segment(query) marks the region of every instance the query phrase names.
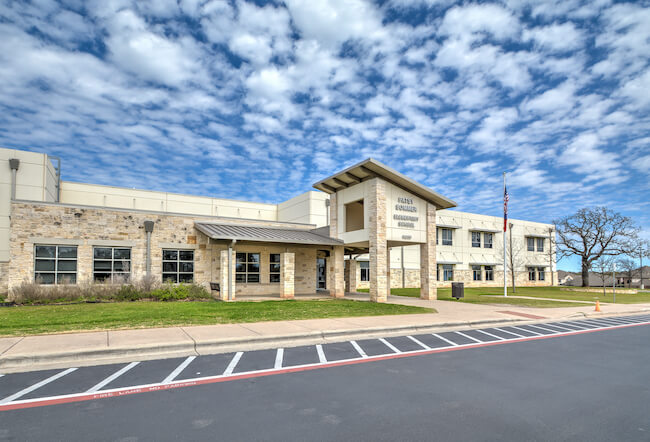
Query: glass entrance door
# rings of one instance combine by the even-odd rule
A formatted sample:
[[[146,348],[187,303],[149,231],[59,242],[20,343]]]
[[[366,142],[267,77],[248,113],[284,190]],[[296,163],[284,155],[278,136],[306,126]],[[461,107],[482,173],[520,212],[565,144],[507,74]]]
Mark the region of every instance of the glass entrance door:
[[[326,289],[326,258],[317,258],[317,289]]]

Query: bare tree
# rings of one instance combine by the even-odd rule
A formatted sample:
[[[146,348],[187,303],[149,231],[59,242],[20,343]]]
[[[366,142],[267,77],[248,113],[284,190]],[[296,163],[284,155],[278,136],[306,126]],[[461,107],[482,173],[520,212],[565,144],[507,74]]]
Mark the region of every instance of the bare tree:
[[[637,268],[637,263],[631,259],[626,257],[622,257],[616,261],[616,266],[626,277],[627,282],[626,285],[630,288],[634,272]]]
[[[646,240],[639,240],[632,243],[630,246],[631,251],[629,255],[632,259],[639,259],[640,284],[640,288],[644,288],[644,277],[643,258],[650,258],[650,241]]]
[[[513,228],[513,224],[511,223],[508,224],[509,232],[506,248],[506,271],[510,272],[512,292],[516,294],[516,275],[519,269],[525,266],[525,245],[522,240],[517,238],[513,239],[512,234]],[[498,256],[503,256],[503,250],[500,250],[500,246],[495,249]]]
[[[631,219],[604,207],[584,208],[574,214],[554,221],[558,236],[558,248],[561,256],[578,255],[581,259],[582,287],[589,287],[589,271],[595,261],[603,257],[624,255],[631,252],[629,244],[636,240],[639,230]]]
[[[606,285],[607,278],[611,275],[615,261],[615,257],[606,255],[599,258],[592,262],[592,267],[602,283],[603,291],[603,296],[606,296]],[[583,281],[583,287],[585,287],[584,280]],[[588,282],[586,286],[588,288]]]

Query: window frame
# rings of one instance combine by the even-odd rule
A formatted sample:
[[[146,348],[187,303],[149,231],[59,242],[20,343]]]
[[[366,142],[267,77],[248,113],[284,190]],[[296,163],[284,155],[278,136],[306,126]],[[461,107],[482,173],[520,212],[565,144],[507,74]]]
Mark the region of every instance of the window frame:
[[[485,276],[485,281],[494,281],[494,267],[492,266],[484,266]]]
[[[534,252],[535,250],[535,238],[533,237],[527,237],[527,251],[530,252]]]
[[[281,276],[282,272],[281,265],[281,253],[269,253],[269,283],[281,283]],[[277,261],[274,261],[272,257],[277,256]],[[277,266],[277,271],[275,270],[274,266]],[[277,276],[277,280],[275,282],[274,280]]]
[[[132,263],[132,247],[114,246],[93,246],[92,263],[93,282],[98,283],[115,283],[115,275],[124,275],[125,279],[121,282],[126,282],[131,279]],[[95,252],[100,249],[111,249],[111,258],[97,258]],[[110,262],[111,266],[110,270],[96,270],[95,266],[96,262]],[[127,259],[121,258],[115,259],[115,250],[129,250],[129,258]],[[128,271],[121,271],[115,270],[115,262],[128,262]],[[96,274],[109,274],[110,278],[98,280]]]
[[[482,281],[482,266],[478,265],[472,265],[473,279],[473,281]]]
[[[42,285],[77,285],[78,261],[79,258],[78,245],[47,244],[34,244],[34,251],[33,262],[34,266],[33,270],[34,281]],[[39,247],[54,247],[54,257],[39,257],[37,252]],[[75,257],[73,258],[60,257],[59,248],[70,248],[75,250]],[[43,262],[54,261],[54,270],[37,270],[37,262]],[[63,270],[59,270],[59,262],[75,262],[75,271]],[[53,282],[38,282],[38,278],[44,274],[53,275]],[[73,279],[68,282],[63,281],[59,282],[59,275],[74,275]]]
[[[536,238],[536,251],[539,252],[544,252],[544,250],[545,238],[543,238],[539,237],[541,238]],[[541,248],[540,246],[541,244]]]
[[[261,283],[261,252],[236,252],[235,267],[235,282],[242,284],[257,284]],[[248,270],[250,265],[257,264],[258,268],[257,272]],[[249,260],[250,256],[254,256],[252,255],[257,255],[257,261],[253,261]],[[249,276],[254,276],[252,275],[257,275],[257,281],[253,280],[249,281]],[[245,270],[243,271],[238,270],[238,266],[241,264],[245,265],[244,266]],[[240,261],[240,257],[241,253],[245,255],[245,261]],[[240,275],[244,275],[244,281],[239,280]]]
[[[360,269],[360,281],[363,282],[369,282],[370,280],[370,273],[369,262],[367,261],[359,261]],[[365,280],[364,277],[364,273],[365,275]]]
[[[445,228],[441,228],[442,236],[442,245],[449,246],[453,246],[453,229]],[[445,232],[448,232],[448,238],[445,238]]]
[[[442,265],[443,271],[443,281],[453,281],[454,273],[454,265],[452,264],[444,264]]]
[[[545,268],[543,267],[538,267],[537,270],[537,275],[538,281],[545,281]]]
[[[536,281],[536,274],[537,268],[535,267],[528,267],[528,280],[531,281]]]
[[[194,283],[194,272],[195,264],[194,266],[195,250],[191,249],[182,249],[162,248],[162,278],[163,282],[171,282],[175,284],[182,283]],[[176,263],[176,271],[165,271],[165,263]],[[192,272],[181,271],[181,264],[186,264],[191,263]],[[165,259],[165,252],[176,252],[176,259]],[[185,253],[189,252],[193,255],[191,260],[181,259],[181,252]],[[186,280],[181,281],[181,275],[191,275],[190,281]],[[175,279],[166,278],[166,275],[175,275]]]
[[[472,231],[471,234],[471,246],[474,248],[480,248],[481,246],[481,232],[476,231]]]
[[[487,248],[491,249],[493,248],[494,238],[494,233],[484,232],[483,237],[483,248]],[[491,238],[490,239],[488,243],[487,238]]]

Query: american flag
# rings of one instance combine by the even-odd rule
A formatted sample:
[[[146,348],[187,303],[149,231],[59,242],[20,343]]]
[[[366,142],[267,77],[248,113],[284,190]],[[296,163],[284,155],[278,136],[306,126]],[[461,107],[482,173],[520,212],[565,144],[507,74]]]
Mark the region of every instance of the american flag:
[[[509,195],[507,191],[507,187],[504,186],[504,232],[508,231],[507,230],[508,209]]]

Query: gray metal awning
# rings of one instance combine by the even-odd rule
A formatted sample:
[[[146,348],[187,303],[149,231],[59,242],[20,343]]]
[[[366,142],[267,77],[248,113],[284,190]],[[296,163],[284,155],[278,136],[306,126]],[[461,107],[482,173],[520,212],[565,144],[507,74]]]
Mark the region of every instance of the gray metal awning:
[[[268,227],[263,227],[251,225],[231,224],[218,224],[195,222],[196,229],[213,239],[220,240],[230,240],[281,243],[305,244],[314,245],[327,245],[331,246],[344,245],[343,241],[316,233],[312,230],[300,229]]]
[[[372,178],[379,177],[435,205],[438,209],[442,209],[456,207],[457,203],[441,195],[429,188],[419,183],[374,159],[369,158],[346,169],[316,183],[312,186],[317,189],[330,194]]]

